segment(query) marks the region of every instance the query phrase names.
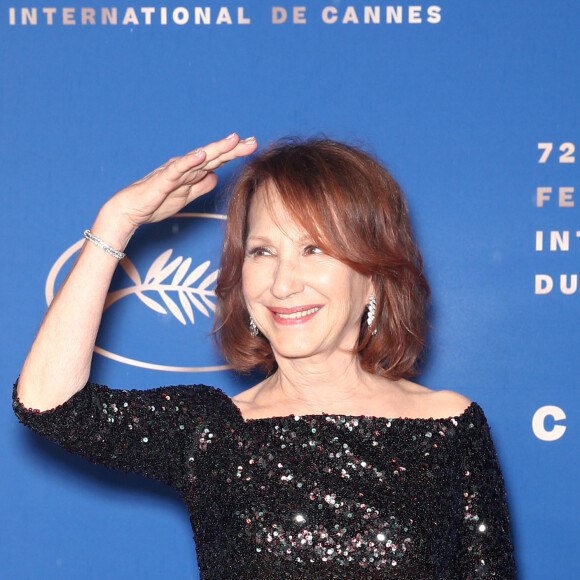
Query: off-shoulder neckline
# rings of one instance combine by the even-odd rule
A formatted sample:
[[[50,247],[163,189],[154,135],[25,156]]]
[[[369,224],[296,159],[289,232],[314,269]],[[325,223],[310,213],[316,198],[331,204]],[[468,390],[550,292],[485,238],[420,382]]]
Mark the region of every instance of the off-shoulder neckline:
[[[427,417],[423,418],[391,417],[368,415],[354,415],[348,414],[322,413],[298,415],[294,414],[257,418],[245,418],[241,410],[229,395],[221,391],[228,400],[238,418],[246,424],[253,424],[279,422],[288,421],[292,420],[297,422],[304,421],[310,421],[314,419],[325,421],[329,419],[355,420],[365,420],[395,423],[407,423],[416,424],[434,422],[458,422],[469,416],[473,416],[477,409],[481,409],[476,402],[472,401],[460,414],[446,417]]]
[[[382,416],[323,413],[299,415],[294,414],[257,418],[245,418],[241,410],[235,403],[232,398],[219,387],[210,387],[206,385],[198,384],[197,387],[204,387],[224,398],[226,403],[237,418],[245,424],[254,424],[293,421],[297,422],[317,420],[324,421],[331,419],[352,420],[360,420],[386,422],[397,424],[405,423],[414,424],[442,422],[457,423],[469,417],[474,417],[477,413],[484,414],[478,403],[473,401],[459,414],[451,416],[438,418],[432,417],[419,418],[399,417],[388,417]],[[78,396],[84,392],[83,388],[66,401],[52,409],[38,411],[23,406],[17,395],[17,387],[18,381],[15,382],[13,390],[13,404],[29,412],[35,412],[39,415],[52,412],[67,406]],[[153,390],[167,390],[170,387],[159,387]],[[87,386],[91,384],[96,385],[88,381]]]

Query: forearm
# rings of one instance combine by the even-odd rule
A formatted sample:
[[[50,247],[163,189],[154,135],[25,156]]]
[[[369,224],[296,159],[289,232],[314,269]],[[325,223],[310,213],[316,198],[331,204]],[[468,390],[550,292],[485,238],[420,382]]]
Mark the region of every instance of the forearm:
[[[18,396],[24,406],[41,410],[47,410],[61,404],[84,386],[89,377],[93,350],[102,315],[103,307],[113,274],[118,263],[115,258],[90,242],[85,242],[71,270],[54,299],[44,319],[23,367],[18,386]],[[133,228],[116,215],[110,204],[104,206],[91,228],[92,232],[116,249],[123,250],[133,233]]]
[[[117,265],[117,259],[92,243],[86,241],[67,278],[50,306],[22,370],[18,388],[18,397],[24,406],[41,410],[51,409],[65,401],[84,386],[89,377],[92,355],[105,301],[112,277]],[[257,146],[254,137],[241,141],[235,133],[223,139],[194,150],[183,156],[173,158],[146,176],[118,192],[103,206],[92,228],[92,233],[115,249],[123,251],[135,230],[141,225],[160,221],[173,215],[199,196],[211,191],[217,182],[214,170],[232,159],[251,154]]]

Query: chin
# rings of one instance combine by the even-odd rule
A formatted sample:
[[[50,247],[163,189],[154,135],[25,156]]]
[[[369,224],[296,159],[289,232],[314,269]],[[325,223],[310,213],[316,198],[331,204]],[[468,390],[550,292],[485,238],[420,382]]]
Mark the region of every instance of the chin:
[[[320,344],[316,345],[309,341],[308,342],[298,339],[290,341],[271,341],[272,348],[275,355],[277,357],[292,359],[307,358],[320,352]]]

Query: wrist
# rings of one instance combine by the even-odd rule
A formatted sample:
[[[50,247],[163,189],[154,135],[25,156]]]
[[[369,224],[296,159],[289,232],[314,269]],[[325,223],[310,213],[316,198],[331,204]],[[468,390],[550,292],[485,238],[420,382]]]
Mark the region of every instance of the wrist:
[[[96,236],[88,229],[84,231],[84,238],[116,259],[121,260],[125,257],[125,253],[116,249],[108,244],[103,240]]]
[[[124,217],[122,213],[117,210],[107,202],[100,210],[90,230],[90,232],[117,250],[123,252],[137,228],[137,227]]]

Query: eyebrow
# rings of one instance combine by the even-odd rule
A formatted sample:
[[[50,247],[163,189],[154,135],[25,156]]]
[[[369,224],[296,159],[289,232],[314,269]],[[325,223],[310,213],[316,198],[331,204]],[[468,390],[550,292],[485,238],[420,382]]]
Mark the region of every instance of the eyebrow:
[[[252,234],[254,235],[248,235],[246,242],[247,244],[250,240],[257,241],[268,242],[270,244],[271,240],[268,236],[260,235]],[[314,240],[307,232],[298,238],[298,243],[311,242]]]
[[[255,235],[251,235],[247,237],[246,242],[247,243],[251,241],[255,242],[257,241],[264,242],[268,243],[271,242],[270,238],[263,236]]]

